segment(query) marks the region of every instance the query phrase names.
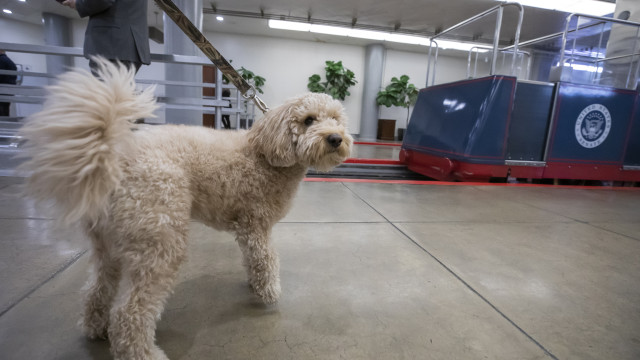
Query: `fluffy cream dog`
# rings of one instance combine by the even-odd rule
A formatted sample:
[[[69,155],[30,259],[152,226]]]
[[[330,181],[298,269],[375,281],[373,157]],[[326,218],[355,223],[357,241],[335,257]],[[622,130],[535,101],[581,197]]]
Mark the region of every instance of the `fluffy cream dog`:
[[[171,291],[180,265],[184,260],[190,218],[217,229],[234,233],[242,252],[250,286],[255,294],[266,303],[275,303],[280,294],[278,257],[271,244],[271,229],[287,212],[299,184],[310,166],[320,170],[329,170],[348,158],[353,140],[345,128],[346,116],[340,103],[323,94],[305,94],[269,111],[248,131],[216,131],[200,127],[142,125],[134,132],[132,120],[151,116],[156,107],[152,89],[136,91],[132,72],[99,58],[101,81],[85,71],[77,70],[63,74],[51,89],[43,110],[30,118],[22,130],[29,159],[22,168],[32,172],[27,188],[37,200],[53,201],[65,223],[81,222],[93,244],[92,259],[96,269],[85,302],[82,326],[89,338],[109,338],[115,359],[166,359],[166,354],[155,345],[155,328],[166,300]]]

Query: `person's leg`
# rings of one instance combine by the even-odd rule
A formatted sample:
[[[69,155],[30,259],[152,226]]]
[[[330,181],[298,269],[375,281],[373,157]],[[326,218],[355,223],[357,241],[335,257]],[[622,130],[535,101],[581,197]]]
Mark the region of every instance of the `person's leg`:
[[[136,75],[139,70],[142,64],[140,62],[126,61],[120,61],[116,59],[109,59],[109,61],[113,63],[117,63],[119,62],[128,68],[134,68]],[[97,71],[98,67],[97,63],[91,59],[90,58],[89,64],[90,70],[91,68],[91,73],[96,77],[98,77]]]
[[[230,116],[228,115],[222,115],[222,120],[221,118],[222,124],[224,129],[229,129],[231,128],[230,123]]]
[[[136,75],[139,70],[142,64],[139,62],[135,61],[120,61],[121,63],[129,69],[134,68]],[[145,123],[144,119],[140,118],[142,119],[137,119],[133,122],[136,124],[143,124]],[[115,63],[118,61],[116,60],[110,60],[110,61]]]
[[[9,116],[10,108],[10,103],[6,102],[0,102],[0,116]]]

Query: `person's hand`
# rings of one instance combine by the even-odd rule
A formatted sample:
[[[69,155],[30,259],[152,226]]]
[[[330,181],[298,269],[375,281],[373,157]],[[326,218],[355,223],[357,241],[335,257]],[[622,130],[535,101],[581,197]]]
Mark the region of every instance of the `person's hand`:
[[[62,2],[62,5],[70,7],[71,9],[75,9],[76,7],[76,0],[66,0]]]

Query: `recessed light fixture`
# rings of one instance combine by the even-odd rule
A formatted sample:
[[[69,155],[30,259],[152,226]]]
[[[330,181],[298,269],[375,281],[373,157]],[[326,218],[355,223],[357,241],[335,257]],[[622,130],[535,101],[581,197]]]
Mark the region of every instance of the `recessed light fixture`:
[[[3,9],[3,12],[7,14],[12,14],[12,11],[8,9]]]
[[[222,21],[225,19],[221,16],[216,16],[216,20],[218,21]]]

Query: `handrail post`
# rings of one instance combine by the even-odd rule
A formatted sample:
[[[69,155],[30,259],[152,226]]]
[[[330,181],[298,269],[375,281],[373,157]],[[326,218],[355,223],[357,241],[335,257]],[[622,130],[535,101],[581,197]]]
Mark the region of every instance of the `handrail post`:
[[[467,79],[471,78],[471,74],[470,70],[471,66],[471,61],[473,50],[477,48],[476,47],[472,47],[469,51],[468,53],[467,64]]]
[[[629,68],[627,74],[627,80],[625,86],[625,88],[629,88],[629,83],[631,79],[631,75],[633,68],[633,61],[634,57],[632,55],[630,63],[629,64]],[[635,54],[637,49],[637,42],[639,41],[635,40],[634,43],[633,52],[632,50],[631,54]],[[640,35],[640,27],[638,27],[636,31],[636,40]],[[634,84],[634,87],[638,85]]]
[[[492,55],[492,60],[491,64],[490,75],[495,75],[496,69],[496,63],[499,45],[500,34],[501,28],[503,11],[503,7],[501,5],[497,10],[496,24],[494,36]]]
[[[516,27],[516,31],[514,41],[514,53],[512,61],[512,74],[510,75],[516,76],[515,69],[516,57],[518,53],[519,40],[521,33],[521,28],[523,20],[524,10],[521,4],[518,3],[517,6],[519,9],[518,22]]]
[[[216,100],[222,100],[222,95],[223,91],[222,86],[222,79],[223,75],[220,69],[216,68],[216,81],[215,86],[216,84],[215,90]],[[215,106],[215,129],[222,129],[222,106]]]
[[[436,72],[437,60],[438,62],[439,47],[438,43],[434,41],[434,42],[436,45],[435,57],[434,59],[433,72],[431,85],[433,86],[435,83]]]
[[[428,58],[427,69],[426,78],[426,82],[425,87],[429,87],[429,80],[431,64],[431,58],[432,46],[434,42],[432,39],[429,45]]]
[[[571,14],[567,16],[566,20],[565,29],[563,33],[562,34],[562,39],[560,52],[559,65],[562,68],[564,65],[564,61],[566,45],[569,29],[571,19],[576,14]]]

